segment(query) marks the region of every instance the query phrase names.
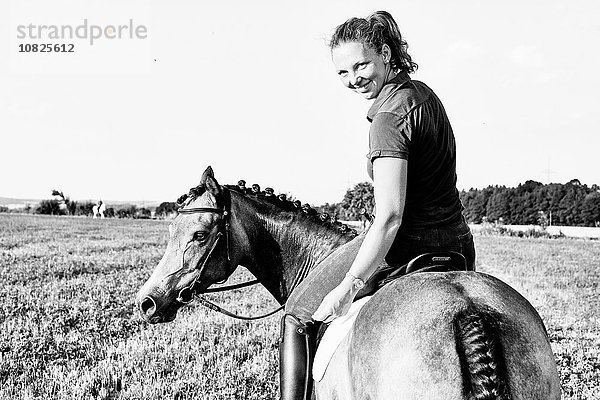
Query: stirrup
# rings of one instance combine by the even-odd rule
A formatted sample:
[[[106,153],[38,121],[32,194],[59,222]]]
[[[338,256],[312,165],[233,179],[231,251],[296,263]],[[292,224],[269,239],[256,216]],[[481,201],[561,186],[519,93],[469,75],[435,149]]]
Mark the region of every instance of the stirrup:
[[[294,314],[286,314],[282,317],[281,324],[281,331],[279,348],[280,366],[280,388],[281,400],[307,400],[311,399],[313,382],[312,377],[312,367],[316,344],[316,335],[317,329],[315,322],[303,323]]]

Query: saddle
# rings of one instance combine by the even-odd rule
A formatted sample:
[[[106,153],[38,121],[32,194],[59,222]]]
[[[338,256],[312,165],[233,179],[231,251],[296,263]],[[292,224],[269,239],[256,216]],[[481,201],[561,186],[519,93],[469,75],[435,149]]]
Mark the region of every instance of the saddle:
[[[443,252],[434,252],[422,254],[412,259],[406,264],[399,266],[394,266],[386,265],[377,270],[366,283],[365,287],[358,293],[355,299],[357,300],[363,297],[371,295],[384,286],[401,277],[410,274],[424,272],[435,272],[468,271],[465,257],[460,253],[452,251],[447,251]]]

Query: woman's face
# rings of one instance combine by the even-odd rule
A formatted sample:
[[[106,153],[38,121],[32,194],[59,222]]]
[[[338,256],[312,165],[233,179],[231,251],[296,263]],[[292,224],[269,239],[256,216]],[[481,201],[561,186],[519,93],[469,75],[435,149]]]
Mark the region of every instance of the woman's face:
[[[383,45],[381,54],[378,54],[374,49],[359,42],[345,42],[332,49],[332,58],[336,71],[342,82],[345,86],[361,95],[367,99],[373,99],[377,97],[387,80],[390,70],[390,66],[389,61],[391,52],[389,46]]]

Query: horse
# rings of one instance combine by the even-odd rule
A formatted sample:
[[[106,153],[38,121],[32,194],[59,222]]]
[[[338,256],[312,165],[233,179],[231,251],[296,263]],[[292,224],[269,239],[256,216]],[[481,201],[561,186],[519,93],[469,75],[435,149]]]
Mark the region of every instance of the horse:
[[[316,399],[499,399],[560,400],[560,387],[556,365],[543,321],[530,303],[507,284],[487,274],[471,271],[466,272],[429,272],[406,275],[386,284],[362,307],[350,331],[337,348],[322,379],[314,385]],[[195,296],[212,290],[211,285],[225,281],[239,265],[246,267],[280,304],[284,304],[296,285],[318,264],[324,262],[345,262],[349,266],[355,254],[356,244],[362,236],[339,223],[318,215],[315,210],[287,200],[284,195],[275,196],[272,190],[247,189],[243,181],[236,185],[219,185],[209,166],[203,174],[199,185],[178,200],[179,213],[169,227],[169,241],[163,257],[137,295],[136,303],[143,317],[150,323],[172,322],[181,307],[193,300]]]

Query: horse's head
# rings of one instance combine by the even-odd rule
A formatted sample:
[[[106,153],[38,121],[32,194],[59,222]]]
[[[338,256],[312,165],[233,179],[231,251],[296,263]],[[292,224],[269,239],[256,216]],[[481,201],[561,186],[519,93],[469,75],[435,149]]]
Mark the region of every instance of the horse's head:
[[[145,319],[152,323],[172,321],[180,307],[192,301],[195,294],[201,292],[212,284],[227,279],[237,264],[236,256],[230,253],[230,193],[219,185],[215,179],[211,167],[208,167],[202,177],[199,185],[191,190],[189,196],[182,196],[179,214],[170,225],[168,246],[163,257],[148,280],[138,292],[136,302]]]

